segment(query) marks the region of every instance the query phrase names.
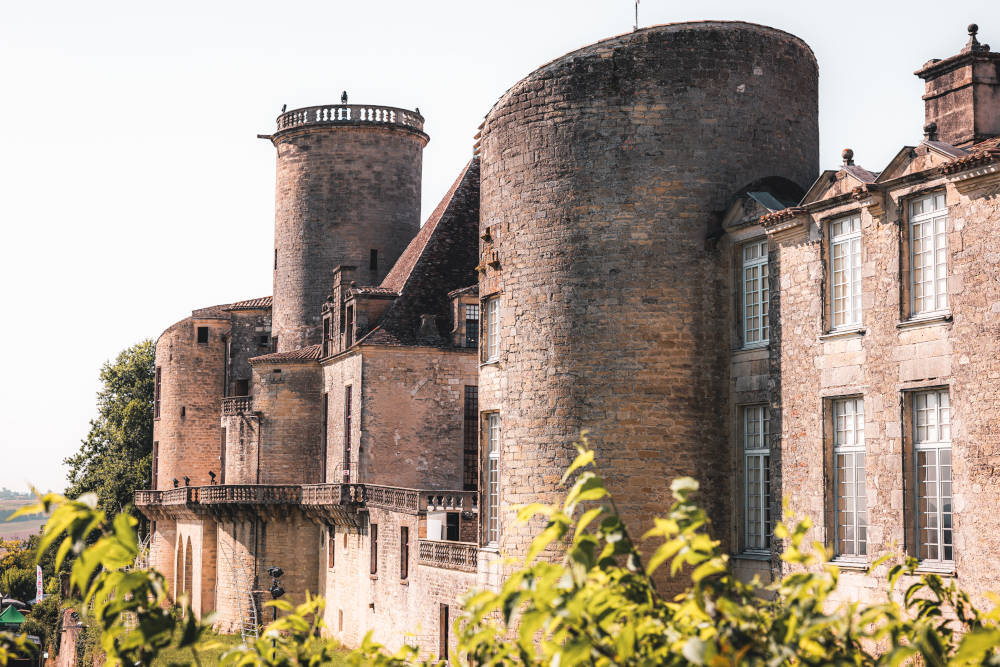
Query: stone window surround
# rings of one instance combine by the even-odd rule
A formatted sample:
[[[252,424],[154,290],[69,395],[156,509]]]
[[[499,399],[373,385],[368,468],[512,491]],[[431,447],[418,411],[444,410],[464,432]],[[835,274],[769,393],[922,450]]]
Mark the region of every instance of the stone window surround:
[[[948,308],[941,310],[914,314],[912,302],[911,227],[909,207],[914,200],[941,192],[945,193],[945,237],[947,242],[952,229],[951,213],[946,183],[939,181],[931,181],[886,193],[887,203],[891,201],[895,208],[895,221],[898,229],[899,257],[899,318],[898,328],[916,327],[929,323],[947,322],[951,320],[950,297]],[[946,246],[946,273],[949,279],[952,276],[950,242]],[[888,211],[884,215],[888,218]]]
[[[773,500],[769,489],[762,500],[760,509],[769,513],[770,526],[765,526],[765,518],[760,521],[766,533],[763,537],[763,545],[759,547],[748,546],[750,542],[749,529],[750,500],[748,492],[748,465],[751,459],[765,457],[769,474],[773,461],[770,428],[770,406],[766,403],[756,402],[737,405],[738,423],[738,441],[741,478],[742,514],[740,523],[741,528],[738,542],[741,546],[741,555],[753,558],[771,559],[770,539],[775,519],[771,505]],[[757,447],[751,449],[747,446],[749,410],[762,409],[762,418],[757,419],[762,440]],[[773,476],[768,474],[768,487],[772,484]]]
[[[747,239],[737,245],[737,266],[738,284],[737,297],[738,302],[737,309],[739,322],[737,327],[740,344],[740,349],[751,349],[767,347],[769,343],[769,336],[770,326],[764,323],[770,314],[758,313],[761,323],[755,330],[760,339],[753,341],[747,342],[748,334],[747,322],[746,285],[746,269],[763,267],[763,271],[758,270],[756,280],[761,281],[765,276],[763,272],[768,273],[770,244],[766,235],[756,237]],[[759,243],[765,251],[758,257],[750,260],[745,260],[745,250]],[[770,276],[767,276],[769,282],[767,299],[760,299],[762,289],[758,286],[755,293],[759,300],[757,305],[762,310],[766,304],[769,312],[770,288]],[[764,330],[768,331],[768,336],[761,335]]]
[[[828,506],[830,516],[827,521],[832,531],[829,535],[829,546],[833,547],[834,561],[838,563],[845,562],[857,565],[867,564],[868,551],[867,524],[867,465],[863,463],[865,498],[865,515],[864,528],[866,533],[864,553],[842,553],[839,531],[841,515],[839,504],[841,490],[839,488],[840,480],[838,460],[840,456],[867,455],[864,437],[864,394],[843,395],[824,399],[824,422],[829,424],[828,437],[824,439],[825,449],[830,448],[829,458],[830,462],[829,474],[825,477],[830,480],[829,498],[832,502]],[[845,417],[849,414],[855,418],[851,432],[853,442],[842,442],[838,436],[837,418],[840,408],[854,408],[852,413],[844,412]],[[859,546],[861,541],[859,535],[862,525],[858,517],[860,513],[855,505],[853,514],[854,542]],[[855,501],[859,497],[855,490]],[[859,416],[862,423],[856,423]],[[860,547],[855,551],[863,551]]]
[[[903,501],[904,550],[907,555],[919,557],[919,551],[917,547],[916,484],[913,411],[914,394],[932,391],[947,391],[950,399],[954,398],[950,382],[923,382],[909,383],[899,388],[902,442]],[[920,560],[916,572],[934,573],[945,576],[954,576],[956,572],[955,561],[924,561]],[[951,399],[950,406],[952,427],[956,424],[955,413],[955,402]],[[953,512],[953,521],[957,514]]]
[[[483,486],[480,490],[481,506],[481,548],[494,549],[498,547],[500,529],[499,512],[501,504],[499,479],[502,472],[501,457],[502,439],[502,426],[499,412],[495,410],[485,410],[480,412],[482,457],[480,478]],[[490,430],[495,421],[496,448],[491,451],[490,440],[492,434]],[[495,495],[490,492],[491,475],[495,477],[497,486]],[[496,521],[495,539],[492,539],[490,524],[492,520]]]
[[[855,210],[824,218],[821,222],[824,228],[823,243],[825,296],[824,300],[825,330],[827,335],[858,333],[862,331],[863,313],[863,305],[851,303],[851,307],[856,307],[858,314],[857,321],[852,318],[842,324],[837,325],[834,298],[834,281],[833,258],[834,246],[856,240],[859,242],[859,274],[864,263],[864,224],[860,210]],[[841,235],[834,239],[834,225],[853,219],[857,219],[858,229]],[[858,299],[863,299],[863,278],[859,275]],[[848,283],[851,288],[855,287],[853,280]]]

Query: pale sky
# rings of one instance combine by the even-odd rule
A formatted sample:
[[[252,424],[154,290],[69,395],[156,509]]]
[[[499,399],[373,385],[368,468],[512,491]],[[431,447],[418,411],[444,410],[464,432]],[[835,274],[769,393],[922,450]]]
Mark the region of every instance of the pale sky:
[[[63,489],[66,471],[61,460],[76,451],[94,415],[99,366],[135,341],[153,337],[194,308],[271,294],[275,149],[255,135],[272,132],[279,109],[337,102],[345,88],[352,102],[421,108],[431,140],[424,153],[423,212],[431,211],[471,154],[473,136],[485,113],[508,87],[544,63],[580,46],[633,29],[632,0],[383,1],[211,2],[61,1],[0,3],[0,125],[5,132],[0,170],[0,220],[3,226],[0,280],[6,297],[0,347],[7,355],[0,390],[0,486]],[[821,168],[837,166],[844,146],[855,149],[857,164],[879,171],[903,144],[919,142],[923,123],[922,82],[911,74],[929,59],[955,55],[967,40],[966,24],[978,22],[981,40],[1000,48],[1000,2],[989,0],[842,3],[643,0],[639,8],[640,25],[703,19],[743,20],[770,25],[796,34],[813,46],[820,68]]]

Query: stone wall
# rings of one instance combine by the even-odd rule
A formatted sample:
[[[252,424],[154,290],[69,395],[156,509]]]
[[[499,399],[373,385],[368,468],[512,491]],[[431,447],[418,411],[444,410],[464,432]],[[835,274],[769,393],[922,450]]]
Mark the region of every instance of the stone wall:
[[[221,462],[220,402],[223,392],[226,350],[224,336],[229,335],[230,325],[228,315],[222,315],[221,310],[211,318],[206,316],[187,318],[167,329],[157,340],[155,362],[161,374],[159,417],[154,420],[154,441],[158,443],[158,452],[156,489],[170,489],[175,478],[183,485],[184,475],[189,476],[191,486],[209,484],[209,471],[219,473]],[[208,328],[208,342],[197,343],[198,327]]]
[[[322,376],[321,369],[315,362],[303,363],[263,363],[255,363],[252,394],[254,411],[260,413],[259,470],[259,484],[304,484],[321,482],[319,465],[321,440],[321,398]]]
[[[476,573],[434,567],[418,563],[418,516],[370,508],[369,522],[360,529],[337,526],[335,534],[335,566],[325,572],[327,605],[325,619],[330,635],[350,646],[358,645],[370,629],[374,632],[373,638],[393,651],[406,642],[419,645],[426,654],[439,654],[440,621],[440,604],[450,605],[450,623],[454,622],[460,612],[460,597],[476,584]],[[406,580],[400,578],[401,526],[409,527],[409,571]],[[370,572],[370,532],[372,523],[378,525],[378,567],[375,575]],[[449,645],[455,648],[455,632],[449,631]],[[329,547],[325,537],[323,547]]]
[[[196,616],[200,617],[215,608],[216,592],[217,556],[217,525],[212,519],[181,519],[177,521],[175,556],[175,575],[172,587],[175,597],[182,593],[186,595]],[[190,588],[187,584],[185,572],[191,575]],[[187,551],[190,542],[190,553]],[[189,555],[192,560],[187,562]]]
[[[995,179],[960,180],[942,177],[925,158],[913,160],[916,166],[867,200],[844,197],[821,198],[784,231],[771,233],[776,292],[778,346],[772,351],[772,376],[781,383],[779,482],[773,491],[789,498],[791,510],[813,517],[813,537],[833,548],[836,542],[830,404],[835,397],[862,396],[864,404],[865,481],[867,500],[867,554],[840,583],[839,598],[876,601],[885,589],[883,569],[866,575],[867,565],[887,552],[917,554],[913,448],[912,391],[946,387],[950,395],[954,526],[954,574],[962,587],[978,594],[996,586],[989,563],[996,561],[1000,523],[987,490],[996,488],[1000,443],[993,426],[1000,417],[1000,406],[989,387],[989,378],[1000,377],[995,349],[1000,329],[1000,286],[996,278],[997,255],[986,250],[1000,220],[1000,183]],[[907,203],[911,197],[931,191],[944,193],[948,214],[948,293],[950,312],[941,318],[913,319],[909,310]],[[829,283],[827,228],[830,221],[847,214],[860,214],[862,241],[862,327],[853,332],[830,335],[827,316]]]
[[[729,429],[717,414],[729,395],[731,308],[725,288],[721,255],[707,237],[717,229],[721,212],[740,189],[760,179],[777,178],[805,187],[815,178],[817,159],[817,70],[813,54],[800,39],[773,29],[741,23],[708,22],[654,27],[595,44],[555,60],[512,87],[488,114],[482,134],[481,231],[481,298],[500,295],[501,351],[498,364],[481,372],[481,410],[499,409],[501,417],[501,552],[521,555],[539,526],[514,527],[512,507],[526,502],[553,500],[581,429],[589,429],[605,475],[625,517],[638,534],[648,527],[651,515],[668,507],[670,479],[691,474],[703,480],[703,499],[721,533],[729,534],[732,471],[726,466],[704,466],[705,460],[726,460]]]

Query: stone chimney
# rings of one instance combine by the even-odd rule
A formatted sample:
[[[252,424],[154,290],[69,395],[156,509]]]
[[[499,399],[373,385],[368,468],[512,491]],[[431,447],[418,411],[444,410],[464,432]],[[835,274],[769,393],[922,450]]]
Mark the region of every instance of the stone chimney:
[[[935,124],[937,140],[963,148],[992,137],[1000,136],[1000,53],[990,52],[989,44],[982,44],[977,40],[978,26],[972,23],[968,28],[969,39],[966,45],[958,54],[943,60],[931,60],[914,73],[925,81],[925,125]]]

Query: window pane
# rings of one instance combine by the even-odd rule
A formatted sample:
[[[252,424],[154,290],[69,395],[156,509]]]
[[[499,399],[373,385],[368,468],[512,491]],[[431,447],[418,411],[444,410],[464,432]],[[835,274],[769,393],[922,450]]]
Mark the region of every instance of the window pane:
[[[770,510],[770,474],[768,449],[769,419],[769,408],[765,405],[745,406],[742,410],[745,497],[744,502],[745,517],[744,522],[745,548],[752,550],[767,550],[772,529]]]
[[[768,315],[768,307],[769,291],[766,241],[757,241],[744,246],[742,254],[743,259],[742,266],[743,328],[744,344],[756,344],[766,342],[769,336]]]

